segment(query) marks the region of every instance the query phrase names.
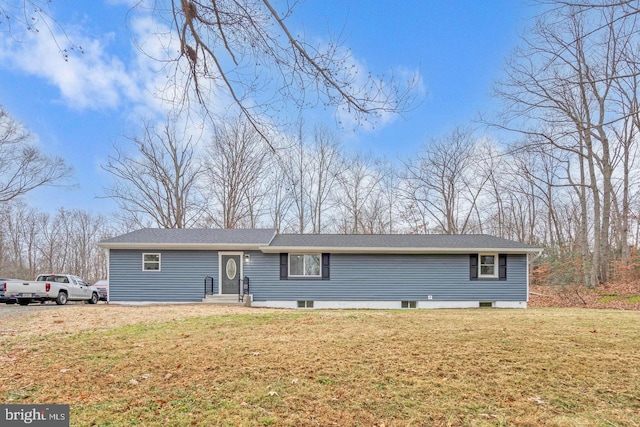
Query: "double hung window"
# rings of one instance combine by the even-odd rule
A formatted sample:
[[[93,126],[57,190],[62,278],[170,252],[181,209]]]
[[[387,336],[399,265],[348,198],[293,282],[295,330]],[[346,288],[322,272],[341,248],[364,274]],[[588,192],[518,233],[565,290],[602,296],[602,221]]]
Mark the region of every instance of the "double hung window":
[[[142,271],[161,271],[161,253],[142,253]]]
[[[289,277],[321,277],[321,254],[293,254],[289,254]]]
[[[493,278],[498,277],[498,254],[484,254],[480,253],[479,256],[479,278]]]

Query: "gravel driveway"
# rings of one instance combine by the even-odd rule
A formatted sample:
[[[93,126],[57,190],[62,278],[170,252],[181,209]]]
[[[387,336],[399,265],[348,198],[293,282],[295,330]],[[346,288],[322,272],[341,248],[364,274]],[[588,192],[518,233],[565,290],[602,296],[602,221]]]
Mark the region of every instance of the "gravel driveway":
[[[46,304],[33,303],[26,306],[22,306],[18,304],[8,304],[0,303],[0,318],[16,315],[16,314],[29,313],[46,310],[52,310],[61,309],[65,306],[60,306],[54,303],[50,302]],[[69,302],[68,305],[75,305],[81,303],[75,303]]]

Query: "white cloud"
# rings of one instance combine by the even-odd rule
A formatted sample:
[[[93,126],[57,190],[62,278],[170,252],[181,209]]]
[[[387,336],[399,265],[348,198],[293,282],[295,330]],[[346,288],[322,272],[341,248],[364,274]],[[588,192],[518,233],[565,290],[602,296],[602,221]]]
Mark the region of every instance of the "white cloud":
[[[7,38],[0,40],[0,61],[10,65],[18,71],[43,79],[59,89],[62,101],[71,109],[82,110],[127,109],[132,119],[142,118],[149,119],[159,118],[172,111],[177,101],[187,99],[184,92],[188,86],[189,72],[185,64],[173,61],[180,49],[178,38],[172,28],[157,20],[153,9],[140,5],[140,0],[135,0],[135,7],[128,20],[131,37],[129,48],[117,50],[114,40],[114,34],[102,34],[97,37],[87,37],[87,30],[77,25],[61,23],[67,34],[63,34],[59,25],[49,25],[54,34],[25,32],[21,37],[25,43],[17,43]],[[340,79],[352,83],[351,88],[361,88],[359,95],[369,99],[368,107],[379,110],[378,117],[373,118],[366,114],[360,116],[365,121],[358,121],[358,114],[343,104],[337,106],[336,117],[346,128],[352,127],[368,130],[379,129],[393,123],[399,115],[396,111],[382,109],[387,101],[394,102],[396,89],[391,87],[388,79],[381,79],[371,75],[363,64],[349,51],[343,51],[342,55],[344,74]],[[207,111],[223,115],[235,104],[228,94],[219,90],[215,78],[206,82],[203,78],[200,82],[202,93],[208,94]],[[425,90],[419,73],[406,70],[395,70],[401,92],[409,80],[419,93]],[[84,54],[71,50],[67,61],[59,49],[56,40],[67,40],[67,36],[75,45],[82,45]],[[109,4],[134,6],[133,0],[108,0]],[[189,109],[198,110],[199,106],[192,102]],[[251,108],[251,99],[245,99],[246,104]]]
[[[15,72],[24,73],[44,80],[59,90],[62,102],[72,110],[112,110],[130,108],[138,114],[148,118],[169,109],[168,99],[173,100],[180,88],[169,86],[166,66],[167,52],[172,49],[177,52],[170,30],[154,21],[149,14],[135,14],[130,22],[133,33],[129,49],[118,47],[113,43],[114,34],[107,33],[94,37],[87,36],[87,30],[77,25],[47,23],[51,33],[38,33],[26,31],[19,35],[20,43],[11,38],[0,38],[0,62]],[[74,46],[82,46],[82,52],[78,49],[70,49],[63,53],[58,45],[72,39]],[[166,94],[167,89],[174,93]]]
[[[67,35],[55,31],[57,25],[49,25],[53,34],[25,32],[21,37],[24,42],[18,43],[9,38],[5,38],[0,45],[0,60],[21,71],[44,79],[59,89],[63,100],[70,108],[82,110],[89,109],[117,108],[125,95],[130,98],[138,92],[136,85],[128,76],[125,65],[115,56],[107,52],[108,36],[103,39],[90,39],[74,29],[67,30]],[[66,40],[68,36],[78,46],[82,46],[83,54],[76,49],[61,53],[58,40]]]

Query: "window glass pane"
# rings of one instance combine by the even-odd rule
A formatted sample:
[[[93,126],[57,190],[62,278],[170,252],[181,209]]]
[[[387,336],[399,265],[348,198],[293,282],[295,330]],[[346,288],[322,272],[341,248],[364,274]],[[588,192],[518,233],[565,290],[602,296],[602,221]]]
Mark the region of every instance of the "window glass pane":
[[[237,271],[237,267],[235,259],[231,258],[229,258],[226,264],[226,271],[227,279],[231,280],[235,279]]]
[[[481,258],[480,264],[482,265],[489,264],[493,265],[495,263],[493,255],[482,255]]]
[[[481,266],[481,275],[494,275],[494,266],[492,265],[488,265],[484,266]]]
[[[320,256],[316,254],[317,255],[305,255],[305,275],[314,276],[320,276]]]
[[[159,262],[159,254],[144,254],[144,260],[145,262],[149,261],[154,262]]]
[[[145,263],[145,265],[144,269],[147,270],[159,270],[159,263]]]
[[[289,259],[289,275],[296,275],[300,276],[304,274],[304,255],[298,255],[290,254]]]

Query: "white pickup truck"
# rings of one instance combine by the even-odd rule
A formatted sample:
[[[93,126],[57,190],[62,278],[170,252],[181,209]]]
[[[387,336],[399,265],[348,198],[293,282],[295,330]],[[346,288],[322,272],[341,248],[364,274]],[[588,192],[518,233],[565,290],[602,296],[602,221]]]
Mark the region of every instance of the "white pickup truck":
[[[15,298],[20,305],[27,305],[34,301],[55,301],[58,305],[63,305],[70,301],[86,301],[91,304],[96,304],[99,300],[99,290],[89,284],[79,277],[67,274],[42,274],[37,277],[35,281],[7,281],[0,284],[2,287],[7,298]]]

